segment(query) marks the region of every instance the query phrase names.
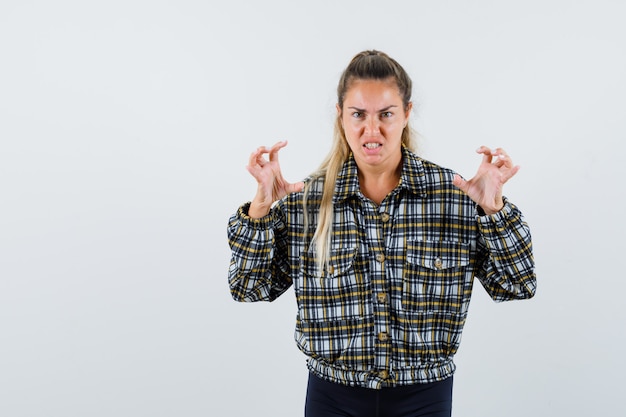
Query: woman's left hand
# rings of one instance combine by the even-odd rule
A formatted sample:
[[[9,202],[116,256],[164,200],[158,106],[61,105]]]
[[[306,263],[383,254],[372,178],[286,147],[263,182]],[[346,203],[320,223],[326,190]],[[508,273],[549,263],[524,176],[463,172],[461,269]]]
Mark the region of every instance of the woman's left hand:
[[[503,149],[499,148],[492,150],[485,146],[481,146],[476,152],[483,155],[482,161],[475,176],[467,181],[455,174],[453,183],[464,192],[475,202],[481,207],[486,214],[494,214],[503,208],[504,204],[502,196],[502,191],[503,185],[519,171],[520,167],[513,164],[511,158],[507,155]]]

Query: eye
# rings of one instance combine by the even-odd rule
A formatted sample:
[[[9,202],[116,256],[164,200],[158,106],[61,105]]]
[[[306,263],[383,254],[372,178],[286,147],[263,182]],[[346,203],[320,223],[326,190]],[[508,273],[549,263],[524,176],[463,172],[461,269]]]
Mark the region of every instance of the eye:
[[[381,114],[381,118],[389,118],[393,116],[393,113],[389,111],[385,111],[387,112],[382,112]]]
[[[361,118],[363,114],[362,113],[358,111],[354,111],[352,114],[352,117],[357,118]]]

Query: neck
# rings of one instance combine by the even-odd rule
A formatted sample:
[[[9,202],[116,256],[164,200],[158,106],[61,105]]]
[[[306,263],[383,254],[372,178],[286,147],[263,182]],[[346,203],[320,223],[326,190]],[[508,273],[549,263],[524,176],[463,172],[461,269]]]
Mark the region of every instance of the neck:
[[[359,170],[359,183],[361,192],[368,198],[375,202],[376,204],[380,204],[391,191],[396,188],[400,180],[402,167],[401,163],[393,170],[380,171],[372,170]]]

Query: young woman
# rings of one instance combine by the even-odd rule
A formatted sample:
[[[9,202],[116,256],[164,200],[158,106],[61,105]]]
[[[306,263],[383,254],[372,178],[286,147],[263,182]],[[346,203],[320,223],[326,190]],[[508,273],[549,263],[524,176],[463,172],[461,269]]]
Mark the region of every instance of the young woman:
[[[301,351],[308,356],[309,381],[305,411],[307,417],[334,416],[451,416],[453,357],[458,348],[475,277],[495,301],[532,298],[536,285],[530,232],[518,208],[502,196],[502,187],[519,169],[502,149],[478,148],[483,160],[475,176],[467,181],[450,170],[422,159],[414,153],[409,118],[412,109],[410,77],[396,61],[379,51],[364,51],[353,58],[339,80],[336,124],[332,148],[320,168],[303,182],[289,183],[282,177],[277,154],[287,144],[281,141],[270,148],[260,147],[251,154],[247,168],[258,184],[257,194],[230,218],[228,234],[232,254],[228,280],[235,301],[272,301],[293,285],[297,299],[296,340]]]

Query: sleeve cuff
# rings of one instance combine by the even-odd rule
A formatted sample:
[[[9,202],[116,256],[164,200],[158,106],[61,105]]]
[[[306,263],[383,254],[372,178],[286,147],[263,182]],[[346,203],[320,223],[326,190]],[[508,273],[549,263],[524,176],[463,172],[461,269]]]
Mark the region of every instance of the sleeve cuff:
[[[506,197],[503,197],[504,205],[502,209],[496,213],[490,215],[486,214],[480,206],[476,205],[477,217],[478,222],[482,225],[493,224],[500,224],[508,219],[515,207],[510,203]]]
[[[265,229],[272,224],[272,220],[273,218],[271,209],[266,216],[259,218],[252,218],[248,215],[248,211],[250,207],[251,203],[250,201],[240,206],[237,212],[237,216],[241,221],[244,224],[250,227],[258,229]]]

